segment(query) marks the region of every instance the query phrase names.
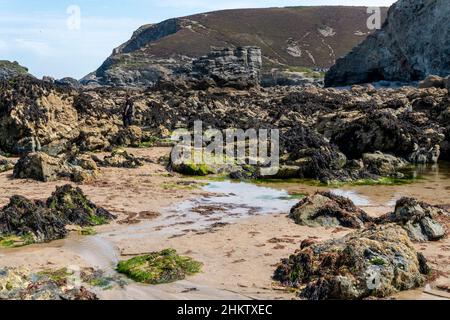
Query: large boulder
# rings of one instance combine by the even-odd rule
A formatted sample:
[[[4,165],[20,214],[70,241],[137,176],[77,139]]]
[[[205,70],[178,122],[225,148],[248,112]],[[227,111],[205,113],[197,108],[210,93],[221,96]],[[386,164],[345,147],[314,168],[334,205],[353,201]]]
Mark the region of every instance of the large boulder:
[[[450,17],[450,7],[447,0],[399,0],[390,8],[387,19],[381,29],[373,35],[370,36],[344,58],[338,60],[326,75],[325,82],[326,86],[339,86],[360,83],[365,83],[382,80],[389,80],[412,81],[424,79],[427,75],[432,74],[443,76],[450,74],[450,30],[448,22]]]
[[[24,156],[18,161],[14,168],[13,176],[17,179],[32,179],[44,182],[54,181],[58,180],[58,179],[63,167],[62,161],[58,158],[49,156],[45,153],[41,152],[37,152],[35,153],[31,153]]]
[[[275,271],[274,278],[285,285],[292,286],[300,289],[300,297],[312,300],[335,299],[362,299],[370,297],[386,297],[399,291],[412,289],[424,285],[425,281],[424,273],[429,270],[424,257],[416,252],[406,232],[400,226],[392,225],[378,226],[352,233],[340,239],[332,240],[307,246],[287,259],[284,259]]]
[[[402,226],[407,232],[412,241],[434,241],[439,240],[446,236],[447,232],[446,227],[450,221],[450,216],[448,212],[441,208],[432,206],[423,202],[418,201],[415,199],[406,197],[399,200],[396,205],[395,211],[378,218],[376,222],[379,224],[392,223],[396,223]]]
[[[381,176],[389,176],[398,175],[398,170],[404,168],[408,163],[404,159],[396,157],[392,155],[386,154],[379,152],[373,153],[367,153],[363,154],[362,158],[364,165],[369,172]]]
[[[341,226],[349,228],[363,228],[365,223],[370,221],[370,217],[362,210],[356,207],[351,200],[344,197],[338,196],[331,193],[319,192],[312,196],[309,196],[303,199],[295,206],[291,209],[289,217],[293,219],[298,224],[313,227],[321,226],[330,227],[336,227]]]
[[[129,146],[134,147],[138,147],[140,144],[142,140],[143,134],[141,128],[140,128],[136,126],[131,126],[120,130],[117,134],[114,139],[113,144],[126,147]]]
[[[128,153],[126,150],[118,149],[112,152],[111,154],[104,157],[103,161],[99,161],[101,165],[106,167],[127,168],[137,168],[144,165],[144,160],[133,155],[134,154]]]

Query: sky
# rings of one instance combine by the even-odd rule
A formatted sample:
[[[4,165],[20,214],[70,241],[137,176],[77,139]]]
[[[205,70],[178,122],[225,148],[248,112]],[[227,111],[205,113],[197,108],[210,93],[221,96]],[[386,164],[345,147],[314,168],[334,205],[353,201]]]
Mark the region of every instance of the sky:
[[[129,39],[134,31],[143,24],[159,22],[169,18],[222,9],[322,5],[340,5],[389,6],[396,0],[230,0],[75,0],[0,0],[0,60],[16,61],[29,68],[30,73],[38,77],[46,75],[58,78],[69,76],[78,79],[97,69],[111,53],[113,49]]]

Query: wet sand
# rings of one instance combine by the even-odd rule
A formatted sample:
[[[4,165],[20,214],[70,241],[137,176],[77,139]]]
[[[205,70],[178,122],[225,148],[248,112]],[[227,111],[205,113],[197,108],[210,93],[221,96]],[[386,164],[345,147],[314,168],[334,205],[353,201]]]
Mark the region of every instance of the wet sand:
[[[297,250],[302,240],[312,238],[319,241],[345,235],[349,230],[330,228],[310,228],[296,225],[286,216],[289,206],[296,201],[286,197],[287,193],[313,193],[318,190],[329,189],[296,184],[279,183],[247,187],[236,185],[236,193],[230,192],[230,184],[216,184],[217,190],[210,186],[202,189],[203,180],[197,183],[191,179],[169,175],[163,166],[156,163],[158,158],[168,154],[168,148],[132,149],[135,154],[153,161],[138,169],[102,169],[102,175],[94,184],[80,186],[91,200],[119,216],[117,221],[109,225],[96,228],[98,235],[82,237],[73,232],[67,239],[45,244],[13,249],[0,249],[1,266],[25,266],[33,270],[52,269],[73,266],[101,268],[112,272],[118,260],[170,247],[203,263],[202,272],[178,283],[156,286],[147,286],[131,283],[123,289],[115,289],[97,292],[100,298],[107,299],[294,299],[295,295],[273,282],[271,277],[277,263]],[[396,199],[402,196],[413,196],[423,201],[435,204],[450,204],[450,187],[449,170],[435,170],[433,174],[427,173],[427,178],[411,185],[395,186],[368,186],[344,187],[334,191],[349,196],[371,215],[380,215],[393,209]],[[400,299],[439,299],[438,293],[445,298],[445,292],[438,290],[437,285],[449,285],[450,240],[445,239],[438,242],[416,244],[417,250],[424,253],[433,269],[439,270],[440,275],[426,290],[422,289],[401,293],[394,297]],[[10,173],[0,174],[0,205],[6,204],[10,195],[17,194],[36,199],[45,199],[57,186],[68,182],[40,183],[30,181],[10,180]],[[269,189],[254,189],[262,187],[274,188],[272,195],[267,193]],[[257,198],[259,190],[263,197]],[[272,202],[274,207],[266,206]]]

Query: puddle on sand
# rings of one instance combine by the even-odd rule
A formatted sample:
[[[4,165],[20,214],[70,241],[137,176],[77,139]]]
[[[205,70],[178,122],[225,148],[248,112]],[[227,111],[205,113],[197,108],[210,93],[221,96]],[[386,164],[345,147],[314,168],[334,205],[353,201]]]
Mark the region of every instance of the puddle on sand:
[[[110,236],[116,240],[147,237],[154,237],[161,238],[161,236],[169,237],[187,233],[188,232],[201,232],[206,230],[219,224],[226,224],[233,223],[240,219],[258,215],[287,213],[298,201],[289,196],[287,191],[253,185],[248,183],[220,182],[211,182],[202,189],[209,194],[194,199],[190,199],[161,211],[162,215],[155,220],[143,222],[137,225],[132,225],[127,227],[125,232],[115,233]]]
[[[91,266],[102,269],[107,273],[115,274],[115,267],[119,259],[120,255],[114,243],[123,239],[138,238],[149,238],[154,237],[161,241],[165,238],[182,233],[186,233],[186,229],[194,229],[198,232],[208,229],[218,223],[233,223],[240,219],[256,215],[288,213],[291,207],[299,201],[291,198],[287,191],[258,186],[246,183],[218,182],[212,182],[202,189],[210,194],[198,198],[185,201],[166,210],[157,219],[125,227],[115,232],[83,237],[73,236],[63,240],[63,247],[81,257]],[[217,288],[201,285],[187,279],[175,283],[153,286],[131,282],[122,289],[115,288],[107,291],[95,290],[101,299],[218,299],[249,299],[245,295]]]

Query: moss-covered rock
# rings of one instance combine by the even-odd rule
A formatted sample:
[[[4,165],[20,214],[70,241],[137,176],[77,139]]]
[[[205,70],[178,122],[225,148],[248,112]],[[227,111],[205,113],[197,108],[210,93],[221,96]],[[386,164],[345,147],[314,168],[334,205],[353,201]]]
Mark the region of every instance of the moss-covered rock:
[[[126,261],[120,261],[117,267],[117,271],[126,275],[135,281],[148,284],[160,284],[173,282],[185,279],[187,275],[192,275],[201,271],[202,264],[187,257],[179,256],[175,250],[171,249],[167,249],[160,252],[156,252],[146,255],[136,257]]]
[[[59,217],[42,202],[30,200],[20,196],[12,196],[9,204],[0,210],[0,235],[2,244],[9,247],[28,244],[38,242],[44,242],[63,238],[67,233],[64,221]]]
[[[361,231],[357,231],[339,239],[309,245],[288,258],[283,260],[275,271],[274,278],[286,285],[298,288],[300,296],[311,300],[334,299],[361,299],[369,297],[386,297],[399,291],[412,289],[424,285],[425,281],[424,273],[429,269],[423,256],[416,252],[405,230],[399,226],[394,224],[375,226]]]
[[[203,163],[199,164],[183,162],[183,163],[172,164],[172,169],[176,172],[186,175],[193,176],[205,176],[207,175],[217,173],[208,165]]]
[[[105,224],[116,217],[103,208],[97,206],[86,197],[80,188],[75,188],[70,185],[64,185],[66,186],[57,187],[56,191],[47,200],[47,206],[51,209],[56,211],[58,216],[67,224],[73,224],[83,226],[93,226]]]

